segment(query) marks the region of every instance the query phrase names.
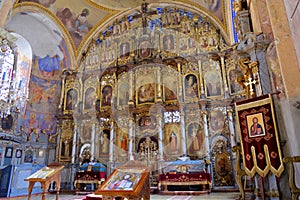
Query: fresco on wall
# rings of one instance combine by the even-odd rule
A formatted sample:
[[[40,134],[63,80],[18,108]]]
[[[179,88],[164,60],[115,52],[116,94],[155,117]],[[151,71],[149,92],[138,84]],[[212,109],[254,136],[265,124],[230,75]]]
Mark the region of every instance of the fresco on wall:
[[[27,13],[23,12],[15,15],[8,25],[8,28],[21,35],[27,39],[31,46],[33,54],[32,59],[32,68],[29,86],[29,100],[27,103],[26,111],[20,118],[17,128],[18,132],[23,125],[26,133],[30,133],[33,129],[38,133],[45,133],[52,134],[56,132],[56,120],[55,116],[59,103],[61,92],[61,74],[64,69],[70,68],[70,56],[61,32],[51,20],[42,14],[32,13]]]

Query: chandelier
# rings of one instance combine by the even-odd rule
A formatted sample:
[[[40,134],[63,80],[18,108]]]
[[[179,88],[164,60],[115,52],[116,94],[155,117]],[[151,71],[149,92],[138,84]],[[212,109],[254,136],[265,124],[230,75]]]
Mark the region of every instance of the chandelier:
[[[27,92],[26,87],[23,86],[26,84],[22,84],[22,73],[17,71],[17,54],[14,49],[12,44],[5,38],[2,38],[0,45],[0,117],[5,117],[9,115],[19,113],[21,109],[25,107],[26,102],[27,98]]]

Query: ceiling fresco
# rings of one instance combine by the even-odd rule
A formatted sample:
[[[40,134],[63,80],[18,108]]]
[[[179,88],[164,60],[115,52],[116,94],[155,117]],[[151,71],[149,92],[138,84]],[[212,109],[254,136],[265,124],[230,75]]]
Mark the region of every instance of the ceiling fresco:
[[[19,0],[18,3],[32,3],[32,6],[37,6],[36,3],[42,6],[46,9],[53,13],[53,15],[57,16],[66,28],[70,35],[73,41],[75,48],[79,49],[80,44],[91,31],[104,22],[106,18],[116,16],[116,17],[124,11],[129,10],[133,8],[138,8],[142,4],[143,0],[128,0],[124,1],[118,0],[87,0],[83,1],[59,0]],[[170,3],[178,3],[178,5],[186,5],[186,3],[191,4],[192,7],[197,7],[213,15],[215,19],[219,20],[220,22],[224,24],[226,19],[225,14],[225,0],[179,0],[175,2],[173,1],[160,1],[148,0],[147,3],[161,3],[162,7]]]
[[[136,7],[140,5],[144,1],[140,0],[128,0],[124,1],[120,0],[89,0],[92,2],[100,6],[114,10],[122,10]],[[149,0],[148,2],[150,2]]]

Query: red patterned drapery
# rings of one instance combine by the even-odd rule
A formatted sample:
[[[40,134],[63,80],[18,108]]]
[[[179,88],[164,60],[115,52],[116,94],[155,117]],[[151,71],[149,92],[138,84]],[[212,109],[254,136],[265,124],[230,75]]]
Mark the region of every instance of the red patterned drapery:
[[[275,117],[273,107],[273,102],[270,94],[262,96],[237,102],[235,103],[236,109],[236,115],[238,120],[239,126],[239,132],[241,140],[242,152],[244,163],[245,171],[249,176],[253,177],[257,172],[261,177],[265,177],[270,171],[279,178],[284,169],[277,130]]]

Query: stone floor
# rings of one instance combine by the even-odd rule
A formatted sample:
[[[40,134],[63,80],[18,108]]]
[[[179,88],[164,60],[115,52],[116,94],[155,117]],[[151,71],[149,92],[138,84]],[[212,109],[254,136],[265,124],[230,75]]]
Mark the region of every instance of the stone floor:
[[[195,200],[199,199],[204,200],[226,200],[239,199],[239,193],[235,192],[228,192],[220,193],[222,192],[217,192],[215,193],[205,194],[198,196],[189,196],[177,195],[173,196],[169,195],[165,195],[151,194],[150,200]],[[63,194],[59,194],[59,200],[80,200],[82,199],[86,196],[84,195]],[[22,196],[22,197],[2,198],[0,198],[0,200],[27,200],[27,196]],[[47,194],[46,196],[46,200],[55,200],[55,194]],[[39,195],[33,195],[30,200],[41,200],[43,196]]]

